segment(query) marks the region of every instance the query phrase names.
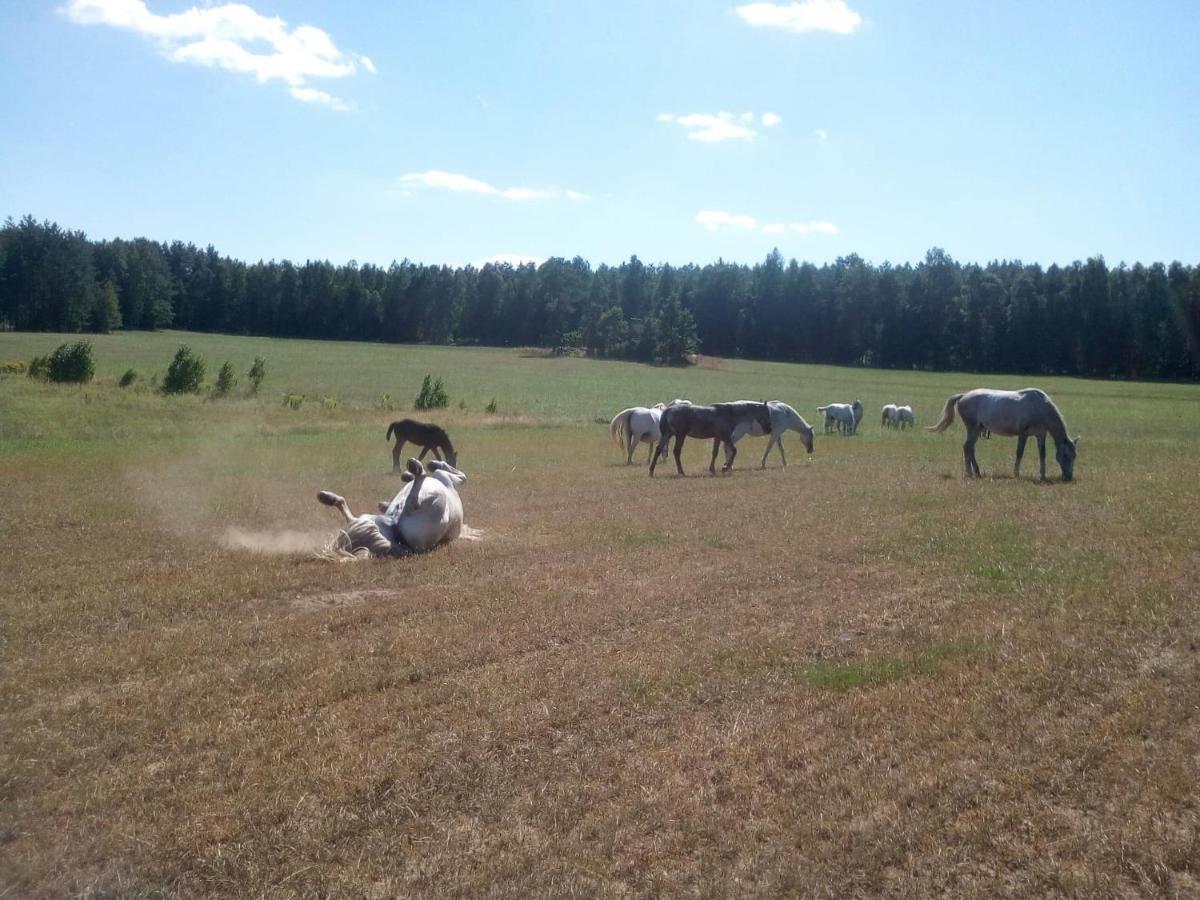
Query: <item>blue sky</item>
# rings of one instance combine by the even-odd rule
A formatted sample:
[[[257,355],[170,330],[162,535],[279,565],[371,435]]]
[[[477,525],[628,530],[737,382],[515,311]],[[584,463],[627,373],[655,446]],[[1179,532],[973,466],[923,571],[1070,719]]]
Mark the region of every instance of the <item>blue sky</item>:
[[[0,9],[0,216],[33,214],[102,238],[143,236],[208,243],[235,257],[450,263],[581,255],[596,264],[638,256],[648,262],[756,261],[777,246],[785,257],[820,262],[855,252],[873,262],[917,261],[934,245],[967,262],[1003,258],[1059,264],[1101,253],[1111,262],[1200,260],[1200,2],[821,0],[776,3],[697,0],[355,3],[348,0],[250,0],[246,5],[162,0],[6,0]]]

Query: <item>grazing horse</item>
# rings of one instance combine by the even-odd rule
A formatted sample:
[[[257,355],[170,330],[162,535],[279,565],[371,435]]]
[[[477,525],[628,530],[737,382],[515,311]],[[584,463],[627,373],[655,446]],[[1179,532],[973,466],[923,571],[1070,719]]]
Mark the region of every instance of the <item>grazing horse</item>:
[[[637,444],[643,442],[650,444],[649,453],[653,452],[661,437],[659,422],[665,405],[660,402],[651,407],[633,407],[625,409],[614,416],[610,423],[610,434],[615,442],[627,453],[627,465],[632,464],[632,455]],[[671,404],[686,404],[691,401],[676,398]]]
[[[417,460],[423,460],[426,454],[432,450],[437,459],[448,461],[452,467],[457,465],[457,454],[446,432],[436,424],[419,422],[408,418],[392,422],[387,431],[386,439],[390,440],[395,435],[396,443],[392,451],[393,461],[393,472],[400,471],[402,450],[406,442],[412,442],[422,448]]]
[[[725,461],[721,471],[729,472],[737,453],[732,434],[741,426],[744,434],[757,424],[761,434],[770,433],[772,429],[769,406],[764,402],[748,401],[737,401],[706,406],[681,403],[674,403],[663,411],[660,421],[661,439],[650,465],[650,475],[653,476],[659,458],[666,456],[668,443],[673,435],[676,439],[673,453],[679,476],[685,475],[680,459],[682,447],[687,437],[710,438],[714,441],[709,471],[715,475],[715,460],[721,445],[725,447]]]
[[[1018,440],[1013,477],[1019,477],[1019,470],[1027,439],[1032,435],[1038,442],[1041,480],[1045,480],[1046,452],[1045,439],[1048,432],[1056,444],[1055,456],[1065,483],[1072,480],[1078,440],[1069,438],[1063,416],[1048,395],[1035,387],[1016,391],[978,389],[950,396],[946,402],[941,419],[936,425],[927,427],[928,431],[942,432],[953,423],[956,407],[963,420],[968,435],[963,447],[966,477],[981,476],[975,453],[975,444],[982,431],[987,430],[998,435],[1016,436]]]
[[[825,432],[829,433],[832,425],[847,435],[856,433],[857,426],[863,417],[864,411],[862,403],[857,399],[851,404],[836,403],[817,407],[817,412],[825,414]]]
[[[444,461],[431,461],[427,470],[418,459],[410,458],[403,476],[407,483],[389,504],[379,503],[380,514],[354,516],[343,497],[330,491],[320,491],[317,496],[320,503],[337,508],[344,516],[347,526],[334,540],[336,550],[355,555],[386,557],[427,551],[440,544],[452,541],[459,537],[463,523],[463,510],[457,487],[467,479],[464,473]]]
[[[898,407],[894,404],[887,404],[882,407],[882,416],[881,427],[897,427],[899,423],[898,416]]]
[[[895,417],[896,419],[896,427],[902,430],[906,427],[911,428],[915,426],[915,418],[913,410],[910,406],[904,405],[896,407]]]
[[[787,466],[786,457],[782,443],[783,433],[789,429],[798,432],[808,454],[813,454],[814,430],[793,407],[781,401],[767,401],[770,419],[770,437],[760,465],[765,469],[768,456],[772,446],[778,446],[783,466]],[[736,428],[731,440],[736,444],[741,437],[747,435],[760,436],[764,434],[756,419],[748,423],[744,423]]]

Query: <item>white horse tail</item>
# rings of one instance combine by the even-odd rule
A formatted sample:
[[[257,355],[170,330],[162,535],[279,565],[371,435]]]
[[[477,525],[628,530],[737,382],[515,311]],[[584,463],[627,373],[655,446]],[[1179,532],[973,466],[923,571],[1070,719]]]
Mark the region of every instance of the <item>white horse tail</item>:
[[[633,408],[628,408],[620,412],[614,416],[610,423],[610,435],[615,443],[624,450],[627,446],[627,439],[630,429],[629,421],[633,412]]]
[[[828,406],[817,406],[816,409],[818,413],[825,413],[828,408]]]
[[[926,426],[926,430],[933,432],[941,432],[945,430],[953,423],[955,416],[955,411],[957,404],[964,394],[959,393],[949,397],[944,407],[941,420],[935,425],[931,426]]]

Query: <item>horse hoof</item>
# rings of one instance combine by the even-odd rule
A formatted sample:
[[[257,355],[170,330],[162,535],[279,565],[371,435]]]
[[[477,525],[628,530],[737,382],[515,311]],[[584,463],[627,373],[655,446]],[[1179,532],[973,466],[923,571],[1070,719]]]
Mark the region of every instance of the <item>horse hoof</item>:
[[[342,502],[344,498],[332,492],[323,490],[318,492],[317,499],[321,504],[329,506],[335,506]]]

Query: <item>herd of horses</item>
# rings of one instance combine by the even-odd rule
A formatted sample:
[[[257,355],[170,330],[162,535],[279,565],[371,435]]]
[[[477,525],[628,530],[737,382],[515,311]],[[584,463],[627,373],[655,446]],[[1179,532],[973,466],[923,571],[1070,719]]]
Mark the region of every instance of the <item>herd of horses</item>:
[[[442,427],[405,418],[390,424],[385,437],[396,442],[392,452],[394,472],[400,472],[405,485],[390,503],[379,503],[379,514],[353,515],[343,497],[330,491],[318,492],[318,502],[339,509],[346,525],[337,535],[331,549],[346,557],[391,557],[429,550],[458,538],[463,528],[463,507],[457,490],[467,477],[457,466],[457,451]],[[793,407],[779,400],[757,401],[744,400],[704,405],[677,398],[669,404],[629,407],[618,412],[609,423],[610,434],[626,454],[628,465],[638,444],[649,444],[649,474],[653,476],[659,460],[666,458],[672,437],[677,474],[684,475],[680,453],[687,438],[713,441],[709,472],[715,475],[717,454],[724,449],[723,473],[731,470],[737,454],[737,442],[747,435],[770,437],[760,465],[765,468],[771,449],[777,446],[784,467],[788,463],[781,438],[788,429],[798,433],[808,455],[814,450],[814,430]],[[925,430],[939,433],[952,426],[956,413],[962,418],[967,434],[963,447],[965,477],[981,477],[974,450],[978,438],[993,434],[1018,438],[1013,476],[1017,477],[1028,438],[1034,438],[1038,445],[1041,480],[1046,479],[1046,437],[1055,441],[1055,457],[1065,483],[1072,480],[1078,440],[1070,438],[1062,415],[1045,391],[1033,388],[1016,391],[978,389],[948,397],[939,421]],[[825,432],[836,430],[847,435],[856,433],[865,413],[861,401],[820,405],[816,410],[825,416]],[[903,430],[916,425],[912,407],[887,403],[882,409],[881,426]],[[422,448],[419,456],[400,464],[403,447],[410,442]],[[431,451],[435,457],[427,466],[422,461]]]

